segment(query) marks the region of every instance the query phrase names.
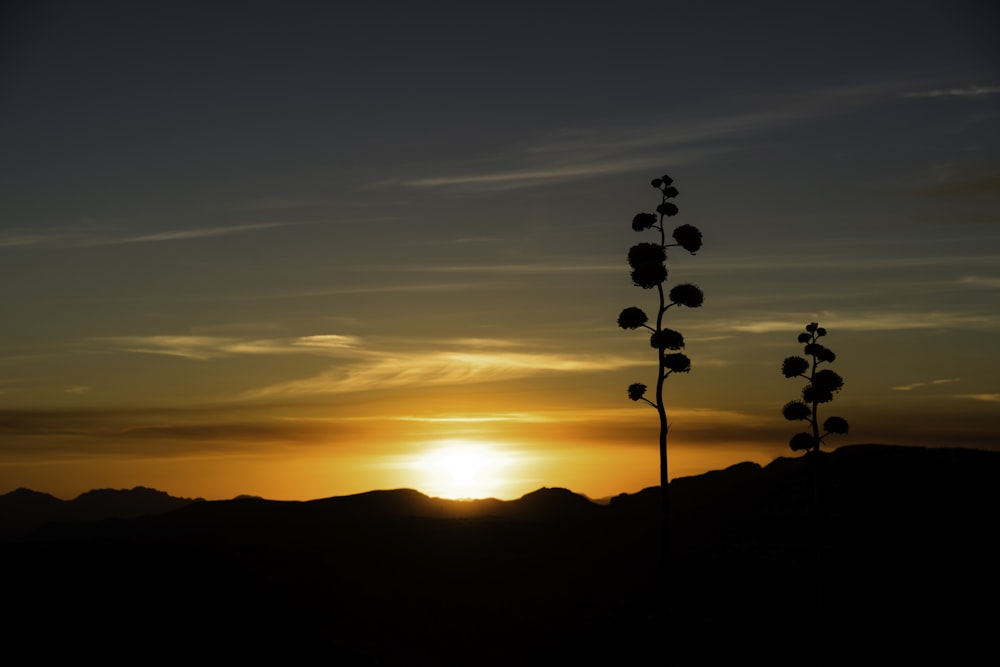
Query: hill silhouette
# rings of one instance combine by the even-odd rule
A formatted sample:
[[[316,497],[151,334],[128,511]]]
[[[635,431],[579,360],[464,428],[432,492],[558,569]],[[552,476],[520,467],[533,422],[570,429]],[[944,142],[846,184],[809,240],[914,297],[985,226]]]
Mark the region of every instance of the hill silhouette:
[[[748,463],[672,482],[677,589],[671,614],[664,618],[658,604],[658,487],[596,503],[565,489],[541,489],[516,500],[448,501],[403,488],[300,502],[245,498],[222,501],[176,500],[178,508],[138,514],[93,502],[109,513],[104,519],[39,521],[38,509],[68,502],[21,490],[0,497],[0,512],[21,528],[0,545],[0,566],[11,575],[4,591],[11,654],[28,647],[38,659],[96,656],[112,662],[150,653],[171,659],[280,660],[285,663],[323,660],[350,665],[640,664],[662,640],[672,642],[679,664],[717,664],[734,660],[785,664],[904,660],[944,650],[953,664],[986,648],[997,617],[989,610],[1000,592],[1000,548],[994,542],[995,518],[1000,507],[1000,454],[986,451],[861,445],[844,447],[815,459],[780,458],[765,466]],[[814,460],[820,460],[824,521],[817,532],[813,512]],[[35,523],[11,516],[15,504],[34,507]],[[104,494],[104,498],[160,498],[143,491],[135,495]]]

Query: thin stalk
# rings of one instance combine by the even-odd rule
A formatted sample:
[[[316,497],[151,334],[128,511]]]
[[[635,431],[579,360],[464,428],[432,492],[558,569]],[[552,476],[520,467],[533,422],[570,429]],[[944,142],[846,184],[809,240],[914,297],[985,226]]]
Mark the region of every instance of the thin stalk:
[[[659,443],[661,506],[661,550],[664,612],[669,618],[670,608],[670,593],[669,576],[671,563],[670,544],[670,508],[667,445],[667,439],[669,427],[663,394],[663,388],[666,375],[666,369],[663,349],[657,349],[658,361],[658,370],[656,390],[656,406],[659,418]],[[668,306],[664,292],[663,283],[659,283],[657,287],[659,299],[659,305],[656,324],[656,332],[662,331],[663,318]],[[664,226],[664,217],[661,213],[659,220],[659,229],[661,236],[661,246],[666,247],[666,240]]]

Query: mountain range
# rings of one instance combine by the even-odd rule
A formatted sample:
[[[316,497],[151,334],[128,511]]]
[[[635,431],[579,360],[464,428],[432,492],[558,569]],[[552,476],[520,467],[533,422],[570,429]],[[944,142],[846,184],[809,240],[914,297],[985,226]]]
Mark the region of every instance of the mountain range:
[[[244,497],[223,501],[175,498],[154,489],[96,490],[69,501],[23,489],[0,496],[0,567],[9,575],[4,591],[10,652],[20,645],[38,659],[93,656],[112,662],[156,656],[166,659],[280,660],[285,664],[319,661],[351,665],[635,664],[669,659],[675,664],[719,664],[737,659],[782,664],[899,660],[944,651],[953,664],[983,648],[996,627],[1000,574],[996,524],[1000,502],[1000,453],[965,449],[854,445],[812,457],[780,458],[765,466],[747,463],[671,482],[670,564],[665,608],[660,540],[660,490],[654,487],[599,503],[565,489],[543,488],[515,500],[449,501],[402,489],[296,502]]]

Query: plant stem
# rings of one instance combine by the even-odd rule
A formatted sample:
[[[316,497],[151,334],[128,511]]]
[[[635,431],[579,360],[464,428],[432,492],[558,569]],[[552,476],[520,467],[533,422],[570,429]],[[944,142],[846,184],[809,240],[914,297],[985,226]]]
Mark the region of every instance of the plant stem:
[[[666,376],[665,369],[664,350],[657,348],[658,370],[656,393],[656,405],[660,422],[659,441],[661,508],[661,551],[663,584],[662,588],[664,612],[669,619],[670,613],[669,575],[671,562],[669,534],[670,518],[670,509],[668,477],[667,437],[669,428],[663,396],[663,387]],[[656,325],[656,332],[662,331],[663,319],[667,306],[662,282],[657,285],[659,300],[659,306]],[[659,228],[661,236],[661,246],[666,247],[664,224],[664,216],[660,213]],[[666,201],[665,195],[661,201]]]

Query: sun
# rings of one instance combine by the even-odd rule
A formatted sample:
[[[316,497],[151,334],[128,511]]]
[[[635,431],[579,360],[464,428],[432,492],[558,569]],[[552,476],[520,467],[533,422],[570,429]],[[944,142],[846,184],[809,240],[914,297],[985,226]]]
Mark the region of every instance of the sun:
[[[436,443],[418,459],[416,466],[420,475],[420,490],[432,496],[454,499],[468,499],[494,497],[503,488],[505,481],[504,474],[512,462],[510,457],[497,447],[484,442],[463,440],[444,440]]]

